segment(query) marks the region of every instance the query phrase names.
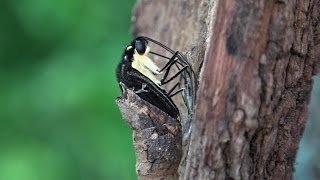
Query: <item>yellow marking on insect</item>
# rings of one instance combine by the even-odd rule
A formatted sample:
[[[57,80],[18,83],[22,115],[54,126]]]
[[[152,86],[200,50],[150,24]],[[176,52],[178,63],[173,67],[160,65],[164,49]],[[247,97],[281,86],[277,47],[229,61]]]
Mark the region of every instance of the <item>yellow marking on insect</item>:
[[[134,52],[132,66],[134,68],[150,79],[152,81],[159,86],[161,85],[161,82],[154,76],[160,74],[160,70],[158,66],[155,64],[153,62],[147,55],[150,50],[150,49],[148,46],[145,53],[141,55],[135,50]]]

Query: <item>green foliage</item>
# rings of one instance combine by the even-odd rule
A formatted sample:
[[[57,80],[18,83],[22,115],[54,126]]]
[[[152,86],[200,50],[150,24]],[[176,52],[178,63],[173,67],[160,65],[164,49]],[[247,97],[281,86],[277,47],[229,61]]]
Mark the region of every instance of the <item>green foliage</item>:
[[[75,180],[135,179],[134,166],[135,160],[130,129],[122,119],[114,100],[120,93],[115,77],[115,69],[124,47],[131,39],[129,33],[131,11],[134,1],[98,0],[87,1],[83,0],[30,0],[26,1],[14,0],[5,0],[0,2],[0,104],[0,180]]]

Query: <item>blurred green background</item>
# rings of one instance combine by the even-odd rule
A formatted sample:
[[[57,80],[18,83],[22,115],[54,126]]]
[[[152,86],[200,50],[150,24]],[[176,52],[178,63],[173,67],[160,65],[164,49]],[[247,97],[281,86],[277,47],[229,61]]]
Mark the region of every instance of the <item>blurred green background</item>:
[[[118,108],[114,100],[120,93],[115,76],[115,68],[118,63],[124,47],[132,38],[129,31],[132,7],[135,1],[104,0],[30,0],[26,1],[16,0],[1,0],[0,5],[0,110],[0,180],[77,180],[136,179],[134,167],[135,163],[131,131],[121,118]]]
[[[131,131],[125,122],[121,119],[119,111],[114,100],[120,93],[115,77],[115,68],[120,58],[123,48],[132,38],[129,32],[130,27],[131,11],[134,1],[98,0],[30,0],[26,1],[16,0],[1,0],[0,5],[0,147],[0,180],[91,180],[122,179],[127,180],[136,179],[134,168],[135,160],[132,143]],[[295,179],[320,179],[320,159],[317,153],[320,147],[319,136],[320,77],[316,77],[314,91],[311,100],[310,116],[300,148],[296,164]]]

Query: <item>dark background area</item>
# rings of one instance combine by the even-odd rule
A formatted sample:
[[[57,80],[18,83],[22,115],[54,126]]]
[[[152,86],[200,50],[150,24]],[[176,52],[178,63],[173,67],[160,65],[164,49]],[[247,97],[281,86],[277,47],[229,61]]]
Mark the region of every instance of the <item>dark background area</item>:
[[[136,179],[134,168],[135,160],[132,143],[131,131],[127,125],[122,119],[114,100],[121,93],[115,78],[115,68],[119,61],[124,47],[132,38],[129,32],[130,27],[131,11],[134,1],[98,0],[30,0],[26,1],[14,0],[1,0],[0,5],[0,150],[0,180],[72,180]],[[320,160],[318,153],[320,143],[319,138],[319,130],[320,78],[316,77],[315,85],[311,102],[309,119],[302,142],[296,164],[296,179],[319,178]]]

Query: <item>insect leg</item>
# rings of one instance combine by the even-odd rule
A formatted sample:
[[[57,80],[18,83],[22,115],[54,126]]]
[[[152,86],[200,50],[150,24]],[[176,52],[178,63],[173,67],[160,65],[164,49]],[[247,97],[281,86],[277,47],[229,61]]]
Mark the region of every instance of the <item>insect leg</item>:
[[[178,50],[167,63],[159,72],[161,72],[172,66],[174,63],[178,61],[177,54],[178,54]]]
[[[184,71],[190,66],[186,66],[181,69],[174,75],[169,79],[165,81],[165,79],[162,79],[161,81],[161,85],[167,84],[167,83],[171,81]],[[167,69],[167,71],[166,74],[168,71]]]
[[[171,97],[172,97],[181,92],[186,89],[184,88],[182,88],[178,90],[177,91],[170,95],[168,96]]]
[[[186,67],[190,64],[188,64],[184,67],[181,69],[179,66],[179,65],[184,66],[183,65],[180,61],[184,62],[185,63],[184,61],[179,58],[181,56],[179,52],[177,51],[172,57],[169,61],[160,71],[161,72],[165,70],[166,70],[166,71],[162,79],[161,78],[161,83],[164,84],[168,83],[169,82],[176,77],[182,72],[181,70]],[[168,80],[166,81],[165,81],[169,73],[172,66],[173,65],[177,66],[175,67],[180,71]]]
[[[170,97],[170,94],[179,86],[180,86],[180,82],[176,83],[171,89],[171,91],[170,89],[168,93],[167,93]]]

